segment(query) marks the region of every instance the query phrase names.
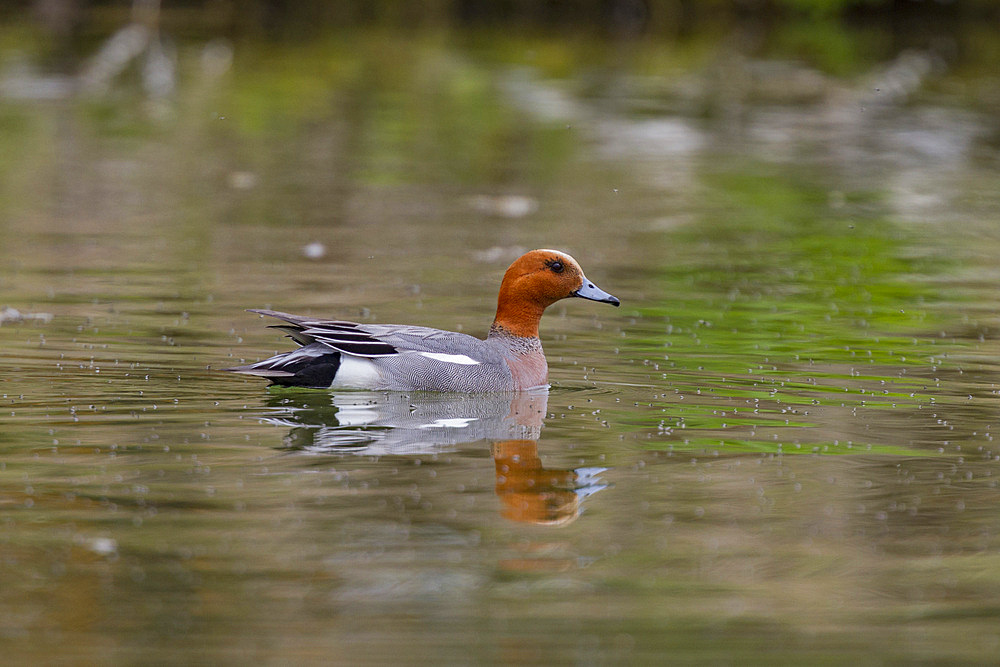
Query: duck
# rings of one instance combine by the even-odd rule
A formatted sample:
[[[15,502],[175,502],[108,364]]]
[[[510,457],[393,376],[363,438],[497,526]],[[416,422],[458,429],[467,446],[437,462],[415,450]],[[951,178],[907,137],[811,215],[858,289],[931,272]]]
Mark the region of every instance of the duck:
[[[519,392],[548,387],[548,367],[539,336],[539,323],[545,309],[563,298],[578,298],[620,306],[620,300],[588,280],[578,262],[564,251],[537,248],[519,257],[507,268],[500,285],[495,316],[485,340],[463,333],[409,325],[359,323],[300,316],[278,311],[258,309],[247,310],[283,321],[272,327],[283,331],[300,347],[251,364],[224,369],[231,372],[265,378],[275,385],[330,389],[358,389],[400,391],[431,391],[476,393]]]

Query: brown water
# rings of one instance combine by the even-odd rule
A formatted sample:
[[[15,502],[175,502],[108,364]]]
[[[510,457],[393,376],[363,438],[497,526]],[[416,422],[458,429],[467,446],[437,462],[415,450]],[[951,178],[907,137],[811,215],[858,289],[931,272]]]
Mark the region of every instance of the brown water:
[[[127,76],[107,93],[42,99],[9,93],[0,102],[0,305],[7,305],[0,330],[0,640],[11,661],[603,663],[663,660],[768,663],[993,661],[1000,644],[1000,452],[997,448],[1000,164],[997,81],[989,66],[926,64],[919,52],[898,52],[839,77],[776,60],[744,60],[654,44],[623,50],[568,40],[371,32],[298,45],[231,44],[182,44],[177,89],[153,101]],[[502,271],[523,249],[554,246],[573,252],[596,283],[622,299],[622,309],[577,300],[556,304],[542,322],[552,387],[548,394],[514,397],[268,390],[264,383],[215,370],[285,349],[289,343],[243,308],[264,307],[363,321],[413,323],[484,335]],[[6,81],[38,81],[14,67],[7,51]]]

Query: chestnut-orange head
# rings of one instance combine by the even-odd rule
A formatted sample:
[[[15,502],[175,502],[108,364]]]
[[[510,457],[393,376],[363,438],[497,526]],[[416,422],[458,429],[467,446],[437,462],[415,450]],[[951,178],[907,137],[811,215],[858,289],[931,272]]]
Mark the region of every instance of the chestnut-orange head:
[[[538,336],[538,323],[545,308],[563,298],[578,297],[611,304],[617,307],[621,304],[617,298],[598,288],[587,279],[577,261],[569,255],[558,250],[540,249],[526,253],[512,263],[505,273],[499,292],[497,314],[493,324],[516,336],[533,337]]]

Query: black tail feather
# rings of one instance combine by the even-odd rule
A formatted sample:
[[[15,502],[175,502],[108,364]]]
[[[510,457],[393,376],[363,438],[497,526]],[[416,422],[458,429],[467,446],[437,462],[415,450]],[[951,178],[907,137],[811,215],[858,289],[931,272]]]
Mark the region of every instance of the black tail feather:
[[[285,369],[295,375],[269,378],[273,384],[285,386],[294,386],[320,388],[329,388],[333,382],[341,362],[341,355],[338,351],[295,364],[290,365]]]
[[[305,358],[276,368],[272,367],[257,367],[250,365],[226,369],[224,370],[267,378],[275,385],[317,388],[329,388],[333,382],[341,363],[341,353],[332,351],[319,357]]]

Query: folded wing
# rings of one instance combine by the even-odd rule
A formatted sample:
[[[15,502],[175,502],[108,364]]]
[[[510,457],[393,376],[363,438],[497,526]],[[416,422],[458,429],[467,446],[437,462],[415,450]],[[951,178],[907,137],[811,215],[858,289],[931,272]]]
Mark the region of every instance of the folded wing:
[[[364,357],[378,357],[398,354],[397,348],[362,330],[358,324],[344,321],[314,319],[276,311],[252,309],[250,311],[289,322],[293,326],[279,325],[272,327],[283,331],[299,345],[304,346],[317,342],[344,353]]]
[[[290,324],[273,327],[283,331],[298,344],[304,347],[314,343],[320,343],[335,350],[351,355],[370,358],[385,357],[414,352],[431,358],[450,357],[442,360],[457,363],[470,363],[503,364],[504,360],[499,351],[482,340],[465,334],[425,327],[387,324],[362,324],[345,321],[316,319],[277,311],[254,309],[250,311],[282,320]],[[467,358],[468,362],[462,361],[458,358]]]

